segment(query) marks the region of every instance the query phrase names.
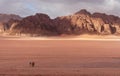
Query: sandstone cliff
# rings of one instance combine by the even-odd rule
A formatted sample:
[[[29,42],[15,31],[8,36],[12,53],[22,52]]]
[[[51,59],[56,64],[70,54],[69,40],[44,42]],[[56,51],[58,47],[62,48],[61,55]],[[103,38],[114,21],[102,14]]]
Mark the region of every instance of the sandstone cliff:
[[[97,13],[97,12],[92,14],[86,10],[84,9],[83,9],[79,11],[74,14],[67,16],[58,17],[54,19],[50,19],[50,17],[48,15],[44,14],[38,13],[35,15],[26,17],[19,21],[13,21],[13,22],[11,25],[8,21],[10,27],[9,32],[10,30],[10,34],[14,34],[21,35],[25,34],[33,36],[34,35],[39,36],[43,36],[60,35],[65,34],[69,35],[73,34],[71,35],[78,35],[87,33],[88,34],[106,35],[112,35],[110,34],[119,35],[120,33],[120,18],[116,16],[112,15],[108,15],[104,13]]]
[[[100,34],[105,35],[116,34],[120,34],[120,18],[116,16],[111,15],[107,15],[103,13],[94,13],[92,14],[84,9],[72,15],[67,16],[59,17],[55,19],[55,24],[58,28],[58,32],[62,34],[62,33],[69,34],[82,34],[86,33],[91,34]]]

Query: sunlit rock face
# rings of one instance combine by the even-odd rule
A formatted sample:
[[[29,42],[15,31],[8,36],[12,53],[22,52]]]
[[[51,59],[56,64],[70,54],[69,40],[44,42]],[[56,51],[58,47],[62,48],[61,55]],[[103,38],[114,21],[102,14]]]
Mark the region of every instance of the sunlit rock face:
[[[59,27],[58,30],[60,33],[71,34],[82,34],[86,33],[91,34],[97,34],[106,35],[115,34],[119,34],[120,32],[120,18],[116,16],[111,15],[107,15],[103,13],[94,13],[92,14],[87,11],[84,9],[72,15],[60,17],[56,18],[55,21],[57,23],[56,26]]]
[[[95,13],[91,14],[91,13],[84,9],[82,9],[74,14],[66,16],[58,17],[54,19],[51,19],[48,15],[44,14],[38,13],[35,15],[26,17],[21,20],[15,21],[16,20],[10,21],[7,24],[9,28],[10,33],[19,35],[23,35],[40,36],[52,36],[65,34],[68,35],[75,35],[88,34],[105,35],[112,35],[110,34],[119,35],[120,33],[120,18],[116,16],[110,15],[108,15],[104,13]]]

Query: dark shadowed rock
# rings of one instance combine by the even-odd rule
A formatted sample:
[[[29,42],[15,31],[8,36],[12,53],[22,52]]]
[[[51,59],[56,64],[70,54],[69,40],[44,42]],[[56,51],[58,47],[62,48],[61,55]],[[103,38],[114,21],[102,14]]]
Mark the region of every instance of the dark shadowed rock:
[[[40,34],[40,36],[43,35],[49,36],[50,35],[56,35],[57,34],[56,29],[52,21],[49,16],[45,14],[37,13],[36,15],[27,17],[22,20],[16,25],[14,26],[16,27],[12,28],[12,33],[16,33],[22,35],[23,34],[27,34],[39,36]]]
[[[86,15],[90,15],[92,14],[85,9],[83,9],[79,11],[74,14],[82,14]]]

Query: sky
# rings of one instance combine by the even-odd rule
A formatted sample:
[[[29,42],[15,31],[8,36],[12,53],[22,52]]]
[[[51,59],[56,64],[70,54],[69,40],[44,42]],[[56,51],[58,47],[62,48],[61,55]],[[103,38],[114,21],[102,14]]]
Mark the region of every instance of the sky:
[[[34,15],[36,13],[43,13],[47,14],[52,18],[54,18],[58,16],[62,16],[72,14],[82,9],[86,9],[92,13],[95,12],[100,12],[104,13],[111,14],[115,15],[120,16],[120,0],[0,0],[0,13],[12,14],[16,14],[21,16],[23,17],[31,15]]]

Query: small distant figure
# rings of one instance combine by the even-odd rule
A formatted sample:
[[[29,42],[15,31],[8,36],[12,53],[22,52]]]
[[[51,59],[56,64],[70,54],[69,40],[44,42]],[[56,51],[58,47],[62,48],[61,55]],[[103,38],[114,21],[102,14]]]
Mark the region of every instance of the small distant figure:
[[[29,62],[30,67],[31,66],[31,62]]]
[[[35,62],[31,62],[28,64],[32,67],[35,67]]]
[[[35,66],[35,62],[32,62],[32,67],[34,67]]]

